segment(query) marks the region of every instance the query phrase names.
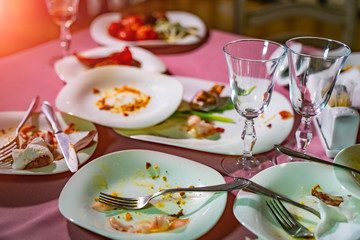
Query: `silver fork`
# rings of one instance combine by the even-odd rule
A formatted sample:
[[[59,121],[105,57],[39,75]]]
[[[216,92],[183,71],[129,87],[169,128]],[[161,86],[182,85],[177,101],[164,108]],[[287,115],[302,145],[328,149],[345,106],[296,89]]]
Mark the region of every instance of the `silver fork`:
[[[217,185],[203,187],[185,188],[181,188],[165,189],[155,193],[147,196],[136,197],[130,198],[126,197],[119,197],[100,192],[99,201],[101,203],[111,206],[115,208],[120,208],[130,210],[142,209],[149,203],[151,199],[163,194],[173,192],[214,192],[231,191],[243,188],[247,186],[247,183],[236,181],[228,183]]]
[[[281,201],[276,198],[275,199],[267,201],[266,202],[267,206],[268,206],[275,217],[282,227],[287,233],[293,237],[298,238],[307,238],[314,237],[314,233],[313,233],[308,229],[299,223],[295,218],[285,207],[281,202]]]
[[[14,138],[13,138],[7,143],[0,148],[0,168],[10,168],[12,163],[12,159],[10,159],[12,151],[16,148],[19,148],[20,143],[19,138],[19,133],[21,129],[29,118],[30,117],[33,110],[36,106],[38,102],[38,96],[36,96],[31,103],[25,115],[16,129]]]

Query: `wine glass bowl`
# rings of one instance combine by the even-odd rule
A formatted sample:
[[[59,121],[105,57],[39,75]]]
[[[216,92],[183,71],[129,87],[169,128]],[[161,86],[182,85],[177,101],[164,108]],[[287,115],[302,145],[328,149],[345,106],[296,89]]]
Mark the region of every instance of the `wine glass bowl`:
[[[238,176],[247,175],[247,173],[254,173],[263,169],[266,165],[264,160],[252,155],[253,148],[257,138],[254,123],[254,119],[260,116],[266,109],[270,102],[272,93],[279,68],[286,54],[286,50],[284,46],[271,41],[259,39],[243,39],[230,42],[224,45],[223,49],[225,56],[228,68],[231,91],[231,99],[238,114],[245,119],[245,125],[241,135],[244,145],[242,156],[235,158],[225,157],[222,162],[222,166],[225,172],[232,176]]]
[[[316,37],[298,37],[288,40],[285,44],[288,50],[289,69],[290,79],[289,87],[291,104],[294,109],[301,117],[301,123],[295,134],[297,145],[297,150],[305,153],[308,145],[309,145],[313,135],[311,123],[311,118],[320,113],[327,104],[335,84],[336,80],[347,57],[351,51],[349,47],[341,42],[329,39]],[[303,48],[293,47],[299,45],[300,43]]]
[[[69,55],[69,50],[72,37],[70,30],[71,25],[75,22],[78,10],[79,0],[46,0],[46,3],[49,15],[51,16],[54,23],[60,27],[60,44],[62,51],[62,57]]]

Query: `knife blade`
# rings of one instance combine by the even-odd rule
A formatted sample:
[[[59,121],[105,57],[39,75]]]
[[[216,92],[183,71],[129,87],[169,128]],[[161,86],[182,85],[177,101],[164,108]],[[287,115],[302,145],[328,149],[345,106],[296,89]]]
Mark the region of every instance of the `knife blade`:
[[[58,142],[58,145],[64,157],[66,163],[71,172],[76,172],[78,169],[78,160],[76,152],[72,143],[68,135],[63,132],[53,109],[50,103],[46,101],[44,101],[41,108],[48,121],[49,121],[54,132],[56,138]]]

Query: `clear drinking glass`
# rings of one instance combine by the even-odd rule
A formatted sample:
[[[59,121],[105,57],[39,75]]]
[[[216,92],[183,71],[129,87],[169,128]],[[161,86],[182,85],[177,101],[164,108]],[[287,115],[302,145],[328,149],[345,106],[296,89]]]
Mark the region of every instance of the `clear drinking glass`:
[[[46,3],[48,11],[56,25],[60,26],[60,44],[62,51],[62,57],[69,55],[69,50],[72,37],[70,30],[71,25],[75,22],[79,4],[79,0],[46,0]]]
[[[257,138],[254,123],[254,119],[261,115],[266,109],[270,102],[272,93],[278,73],[279,68],[286,54],[286,48],[279,44],[271,41],[258,39],[244,39],[230,42],[223,47],[229,72],[229,77],[231,89],[231,98],[236,110],[245,120],[245,125],[241,135],[243,142],[243,155],[235,158],[231,157],[225,157],[222,161],[222,167],[228,174],[235,177],[240,176],[249,176],[273,164],[271,160],[253,156],[252,152]]]
[[[300,125],[296,132],[297,150],[305,153],[308,145],[309,145],[313,135],[311,123],[311,118],[321,112],[328,102],[337,78],[343,65],[351,51],[349,47],[343,43],[330,39],[315,37],[299,37],[288,40],[285,44],[288,51],[290,82],[289,86],[291,103],[295,111],[302,117]],[[299,44],[303,47],[299,49]]]

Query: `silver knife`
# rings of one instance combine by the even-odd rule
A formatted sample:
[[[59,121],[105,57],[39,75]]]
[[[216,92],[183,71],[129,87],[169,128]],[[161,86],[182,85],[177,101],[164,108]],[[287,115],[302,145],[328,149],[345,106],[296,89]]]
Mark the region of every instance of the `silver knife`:
[[[46,101],[44,101],[41,108],[44,114],[50,123],[53,130],[55,134],[55,136],[58,142],[58,145],[64,157],[66,163],[71,172],[76,172],[78,169],[78,160],[76,152],[72,143],[68,135],[63,132],[60,125],[58,120],[50,103]]]

